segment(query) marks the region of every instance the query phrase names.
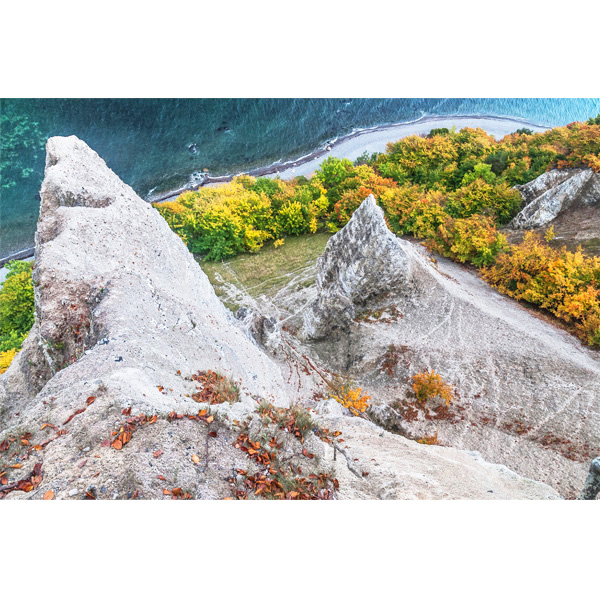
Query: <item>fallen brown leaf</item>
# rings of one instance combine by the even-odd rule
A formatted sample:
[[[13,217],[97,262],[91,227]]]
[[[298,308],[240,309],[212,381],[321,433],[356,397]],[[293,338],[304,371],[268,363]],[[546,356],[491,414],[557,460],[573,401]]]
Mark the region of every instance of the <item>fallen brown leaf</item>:
[[[154,458],[159,458],[163,453],[163,451],[162,450],[158,450],[153,453]]]
[[[84,412],[85,410],[85,408],[83,408],[76,411],[71,415],[63,422],[63,425],[65,425],[71,421],[75,416]]]

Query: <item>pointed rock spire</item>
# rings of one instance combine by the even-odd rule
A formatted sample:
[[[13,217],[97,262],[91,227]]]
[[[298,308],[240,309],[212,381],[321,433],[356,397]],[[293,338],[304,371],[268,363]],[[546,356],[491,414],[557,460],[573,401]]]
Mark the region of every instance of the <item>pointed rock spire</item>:
[[[330,239],[323,254],[318,260],[317,297],[304,314],[303,336],[307,339],[319,339],[338,329],[345,329],[355,316],[357,306],[381,294],[399,289],[407,282],[411,272],[411,259],[402,246],[401,242],[387,227],[383,211],[377,204],[373,195],[369,195],[355,212],[347,225]]]

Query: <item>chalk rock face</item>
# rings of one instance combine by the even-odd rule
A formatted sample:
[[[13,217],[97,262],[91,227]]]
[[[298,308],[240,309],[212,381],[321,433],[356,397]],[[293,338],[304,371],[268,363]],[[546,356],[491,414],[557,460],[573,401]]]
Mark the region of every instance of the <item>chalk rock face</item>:
[[[367,237],[351,222],[332,239],[319,263],[317,298],[303,316],[310,343],[305,346],[315,361],[319,359],[326,372],[344,374],[368,392],[372,400],[369,416],[390,430],[418,438],[436,436],[444,445],[480,452],[487,461],[503,464],[524,476],[543,481],[570,498],[578,496],[591,459],[597,455],[600,439],[600,361],[597,354],[570,335],[534,315],[515,302],[498,294],[467,268],[442,258],[433,263],[420,245],[394,239],[379,252],[375,238],[367,238],[367,252],[359,242]],[[440,403],[432,399],[423,411],[415,402],[410,379],[415,375],[432,369],[443,376],[460,394],[450,409],[454,416],[434,415]],[[363,296],[355,292],[365,280],[381,293],[387,290],[394,293],[369,299],[355,319],[349,322]],[[383,220],[372,203],[356,223],[369,231],[373,221],[364,218],[367,213],[375,220],[378,239],[386,239]],[[347,324],[347,336],[329,336],[339,324]],[[352,277],[359,267],[364,277]],[[550,459],[554,467],[545,469]],[[335,250],[338,262],[331,259]],[[370,260],[363,257],[371,251]]]
[[[232,495],[232,475],[257,468],[251,457],[232,445],[238,434],[231,423],[252,418],[261,434],[262,419],[253,414],[259,397],[284,407],[307,392],[292,379],[282,377],[282,364],[268,357],[248,336],[216,297],[205,274],[183,244],[154,208],[144,202],[108,168],[102,159],[81,140],[73,137],[49,139],[36,244],[34,278],[36,319],[22,350],[0,380],[0,441],[11,440],[9,447],[0,449],[0,470],[7,471],[8,484],[0,486],[0,497],[38,499],[50,491],[58,499],[170,498],[177,488],[194,498],[224,498]],[[315,463],[340,478],[340,498],[556,498],[555,490],[462,451],[425,446],[388,433],[370,422],[335,413],[343,408],[331,399],[332,410],[320,416],[327,427],[344,429],[345,454],[335,457],[331,448],[310,432],[306,441],[317,460],[302,464],[308,473]],[[380,211],[368,201],[354,223],[362,219],[364,253],[353,251],[360,264],[354,269],[350,260],[340,264],[339,285],[345,285],[349,301],[357,301],[407,278],[409,263],[385,233]],[[199,384],[189,376],[210,369],[234,379],[240,402],[211,405],[199,404],[192,398]],[[303,457],[298,441],[291,433],[277,432],[296,444],[295,456]],[[383,269],[385,259],[392,267],[374,278],[369,266]],[[210,411],[210,419],[200,420],[199,407]],[[335,264],[324,261],[334,282]],[[310,370],[295,368],[297,375],[309,378]],[[4,465],[21,462],[20,470],[4,469]],[[381,255],[380,263],[367,257]],[[263,321],[261,331],[271,331]]]
[[[589,206],[600,202],[600,173],[596,173],[591,169],[568,169],[560,170],[554,169],[543,174],[531,182],[516,187],[522,195],[526,205],[508,226],[515,229],[524,229],[541,227],[551,222],[562,212],[572,206]]]
[[[333,331],[346,329],[356,315],[356,309],[367,301],[384,293],[398,291],[408,280],[411,273],[411,260],[403,246],[403,242],[390,232],[385,222],[383,210],[378,206],[374,197],[370,194],[354,213],[347,225],[330,239],[323,254],[317,262],[317,298],[304,313],[304,325],[302,335],[307,339],[317,339],[325,337]]]
[[[247,337],[216,296],[210,282],[180,238],[173,233],[157,210],[142,200],[110,170],[102,159],[82,141],[73,136],[51,138],[47,144],[47,157],[36,243],[34,270],[35,324],[23,347],[0,382],[0,432],[18,430],[38,432],[42,423],[63,424],[74,412],[79,411],[64,429],[68,432],[48,446],[44,463],[44,478],[58,477],[72,469],[79,447],[98,446],[100,440],[109,438],[125,407],[133,407],[133,414],[198,413],[198,405],[191,397],[197,386],[186,378],[199,371],[213,370],[233,379],[239,390],[240,402],[216,406],[234,417],[254,411],[256,397],[264,397],[279,405],[288,405],[285,385],[276,365]],[[113,455],[110,469],[115,477],[126,478],[132,467]],[[137,480],[150,477],[143,465],[136,474]],[[86,408],[86,397],[96,400]],[[57,482],[55,491],[68,484]]]
[[[125,369],[130,371],[129,382],[135,370],[143,380],[151,370],[171,371],[176,364],[193,369],[215,369],[243,381],[249,394],[268,395],[278,389],[272,363],[242,333],[232,317],[217,298],[206,276],[180,239],[172,232],[157,211],[141,199],[108,168],[103,160],[81,140],[72,136],[67,138],[54,137],[48,141],[45,177],[41,189],[41,207],[37,233],[34,277],[36,292],[36,329],[28,344],[41,351],[41,362],[45,362],[46,376],[54,374],[79,359],[83,362],[96,361],[96,352],[112,357],[110,373],[116,377]],[[111,343],[98,344],[101,338]]]

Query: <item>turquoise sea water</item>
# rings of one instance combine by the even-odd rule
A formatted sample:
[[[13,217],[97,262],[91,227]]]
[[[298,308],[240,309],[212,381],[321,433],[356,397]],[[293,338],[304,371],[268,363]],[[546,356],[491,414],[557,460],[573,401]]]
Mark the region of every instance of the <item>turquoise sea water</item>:
[[[43,175],[44,162],[43,141],[53,135],[77,135],[101,155],[115,172],[143,197],[177,188],[188,183],[192,174],[207,169],[213,175],[235,172],[307,154],[328,140],[345,135],[358,128],[414,120],[426,115],[484,115],[520,117],[533,123],[552,126],[587,119],[600,113],[600,99],[453,99],[18,99],[0,100],[2,161],[6,166],[6,156],[14,163],[3,170],[0,194],[0,258],[32,245],[39,205],[38,191]],[[12,178],[14,185],[5,188]]]

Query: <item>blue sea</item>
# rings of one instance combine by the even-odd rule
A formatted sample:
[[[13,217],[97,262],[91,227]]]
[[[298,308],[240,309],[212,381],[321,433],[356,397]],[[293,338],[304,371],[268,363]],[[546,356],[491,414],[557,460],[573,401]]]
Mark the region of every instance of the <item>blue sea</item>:
[[[159,194],[188,184],[192,175],[207,170],[213,175],[227,174],[305,155],[326,142],[345,135],[356,129],[391,123],[411,121],[427,115],[481,115],[518,117],[535,124],[553,126],[590,118],[600,113],[600,99],[373,99],[338,98],[330,99],[0,99],[2,182],[0,192],[0,257],[32,246],[39,206],[38,194],[44,167],[43,140],[56,135],[77,135],[97,151],[117,174],[143,197]]]

